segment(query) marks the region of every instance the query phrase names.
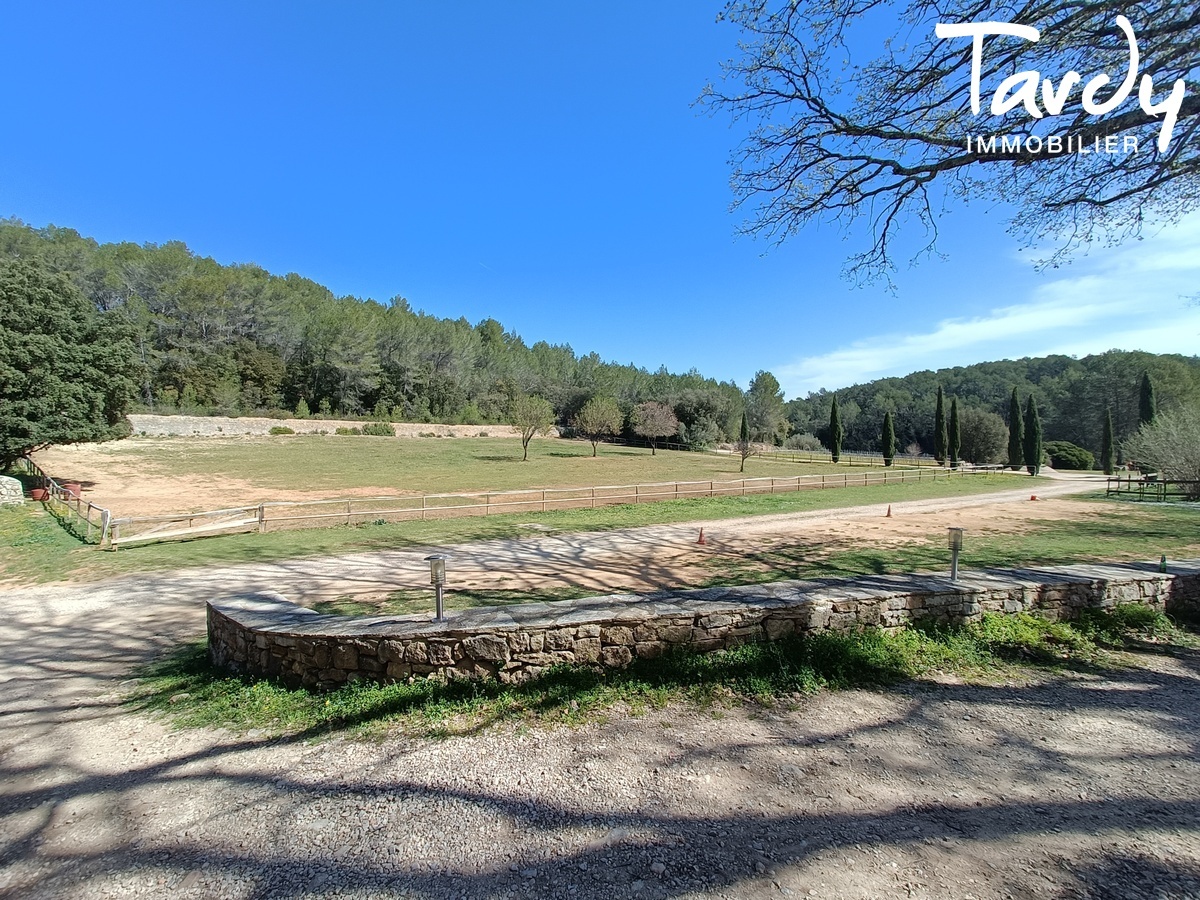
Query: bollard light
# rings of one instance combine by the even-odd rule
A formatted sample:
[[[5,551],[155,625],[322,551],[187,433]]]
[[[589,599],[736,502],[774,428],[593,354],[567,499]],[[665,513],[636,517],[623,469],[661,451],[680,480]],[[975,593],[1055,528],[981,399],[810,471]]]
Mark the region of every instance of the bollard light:
[[[435,586],[436,610],[435,622],[445,622],[444,611],[443,594],[446,577],[445,566],[446,556],[438,554],[425,558],[430,564],[431,584]]]
[[[963,545],[963,536],[965,529],[958,527],[950,527],[948,530],[948,542],[951,553],[951,580],[957,580],[958,576],[958,558]]]

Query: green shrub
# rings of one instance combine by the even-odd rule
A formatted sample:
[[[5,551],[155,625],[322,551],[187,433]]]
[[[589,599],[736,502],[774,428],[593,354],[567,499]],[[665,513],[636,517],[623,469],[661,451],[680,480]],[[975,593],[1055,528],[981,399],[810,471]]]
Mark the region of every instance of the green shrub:
[[[338,427],[334,430],[336,435],[360,435],[363,433],[361,429],[357,427]]]
[[[272,426],[269,430],[269,435],[284,435],[295,434],[295,430],[287,426]]]
[[[1071,470],[1092,470],[1095,466],[1095,458],[1093,453],[1072,443],[1065,441],[1049,441],[1044,444],[1044,453],[1049,458],[1051,466],[1056,469]]]
[[[392,424],[380,421],[364,424],[361,429],[361,434],[369,436],[384,436],[395,437],[395,430]]]

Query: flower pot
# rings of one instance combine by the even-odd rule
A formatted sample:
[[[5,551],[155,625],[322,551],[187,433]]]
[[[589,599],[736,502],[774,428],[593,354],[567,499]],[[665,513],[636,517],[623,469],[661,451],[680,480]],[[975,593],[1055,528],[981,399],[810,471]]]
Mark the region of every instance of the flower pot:
[[[64,491],[72,498],[79,498],[81,495],[81,485],[78,483],[65,483],[61,485]]]
[[[33,501],[45,501],[48,497],[48,492],[43,488],[34,488],[30,490],[30,496]]]

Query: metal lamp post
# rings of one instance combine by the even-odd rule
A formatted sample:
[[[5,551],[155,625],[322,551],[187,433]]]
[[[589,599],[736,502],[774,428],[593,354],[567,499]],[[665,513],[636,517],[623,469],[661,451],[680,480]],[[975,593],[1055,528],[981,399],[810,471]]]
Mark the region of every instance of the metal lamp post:
[[[958,564],[959,554],[962,548],[964,529],[959,527],[950,527],[948,530],[948,541],[951,552],[951,580],[957,580],[958,576]]]
[[[436,603],[436,611],[435,622],[445,622],[443,599],[443,594],[446,577],[445,570],[446,555],[437,554],[425,558],[430,562],[431,582],[435,587]]]

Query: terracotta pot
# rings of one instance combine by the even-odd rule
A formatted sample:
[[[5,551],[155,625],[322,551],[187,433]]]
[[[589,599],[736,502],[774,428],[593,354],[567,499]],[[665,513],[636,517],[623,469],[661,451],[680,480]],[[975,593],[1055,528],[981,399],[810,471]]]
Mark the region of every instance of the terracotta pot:
[[[81,496],[81,485],[78,483],[65,483],[61,485],[64,491],[71,497],[78,498]]]
[[[34,488],[30,490],[30,496],[33,501],[44,501],[47,499],[48,493],[44,488]]]

